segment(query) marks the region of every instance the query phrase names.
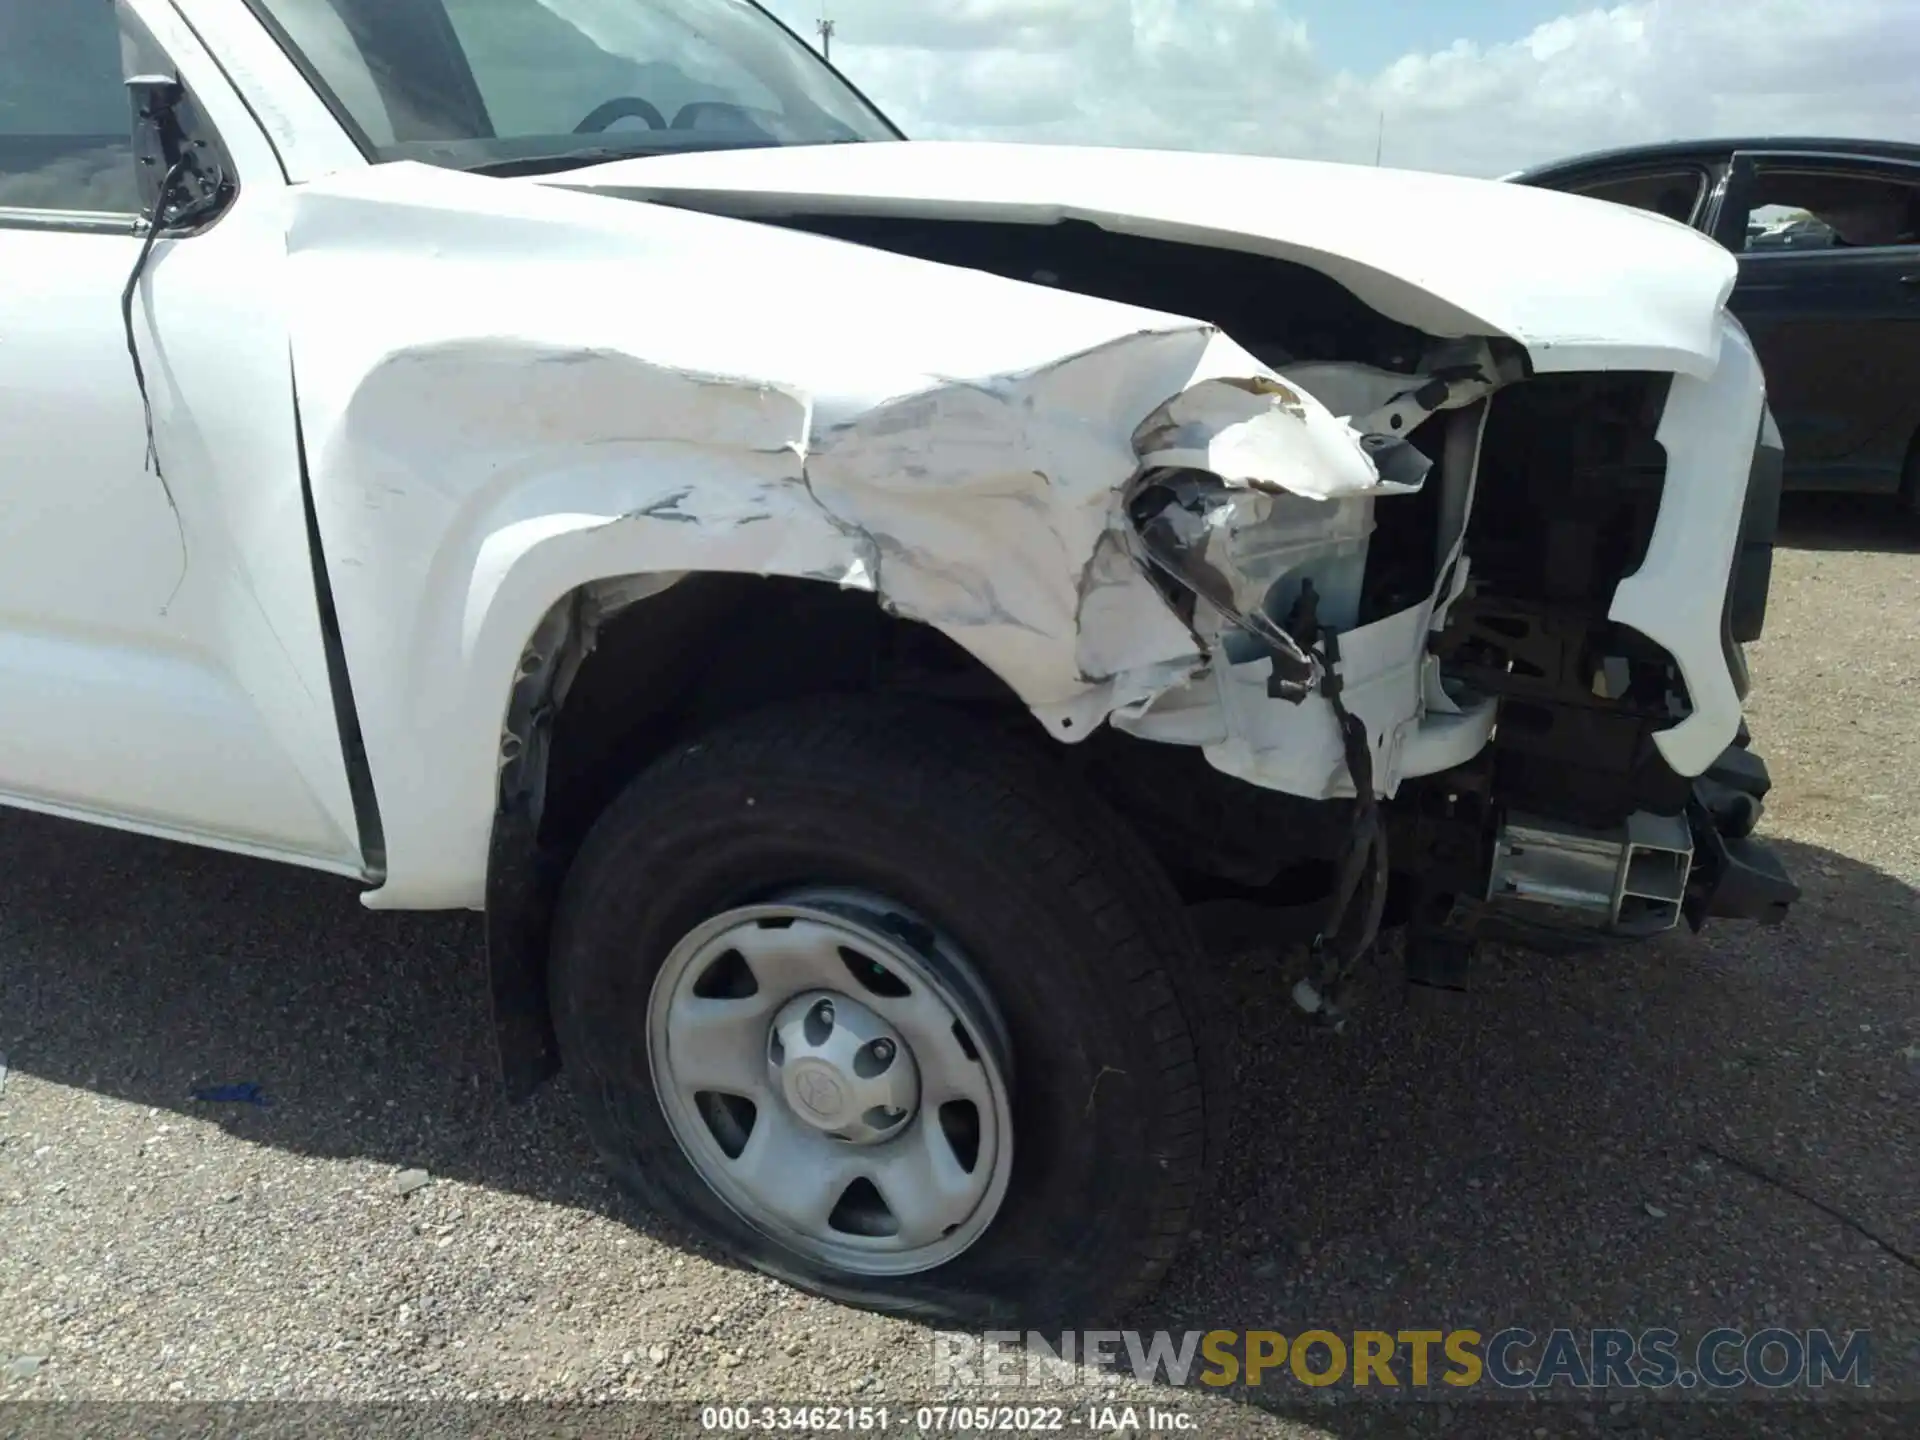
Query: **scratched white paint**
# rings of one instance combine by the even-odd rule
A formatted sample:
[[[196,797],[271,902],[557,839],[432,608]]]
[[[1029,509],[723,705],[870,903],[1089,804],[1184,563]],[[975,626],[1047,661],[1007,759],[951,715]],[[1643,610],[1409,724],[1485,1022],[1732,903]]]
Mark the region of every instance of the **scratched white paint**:
[[[1081,739],[1113,709],[1163,690],[1201,667],[1199,646],[1115,543],[1120,491],[1141,466],[1134,432],[1174,396],[1200,396],[1177,414],[1190,444],[1237,376],[1285,401],[1221,411],[1228,478],[1251,486],[1360,493],[1378,481],[1350,429],[1205,324],[725,219],[412,166],[378,166],[296,191],[289,233],[296,375],[319,523],[387,838],[386,904],[476,903],[491,817],[495,742],[515,661],[538,617],[568,590],[605,577],[693,569],[800,576],[872,589],[895,612],[939,627],[1003,677],[1060,739]]]
[[[1255,782],[1314,796],[1338,794],[1346,780],[1322,700],[1295,707],[1268,700],[1244,666],[1207,670],[1201,642],[1180,624],[1118,547],[1120,494],[1146,461],[1207,467],[1247,493],[1284,492],[1336,507],[1370,503],[1382,486],[1354,432],[1301,386],[1281,379],[1207,324],[696,211],[401,164],[331,176],[294,192],[289,236],[295,365],[315,499],[387,840],[389,877],[376,905],[478,904],[492,813],[495,744],[517,655],[541,615],[568,590],[607,577],[687,569],[792,575],[872,589],[889,609],[940,628],[1002,677],[1059,740],[1081,739],[1121,707],[1142,734],[1203,733],[1190,718],[1164,731],[1154,698],[1195,685],[1213,686],[1225,733],[1204,742],[1215,765]],[[1378,739],[1381,788],[1486,738],[1492,712],[1428,717],[1421,655],[1436,599],[1348,637],[1350,693]],[[1721,267],[1692,271],[1694,309],[1711,315]],[[1346,390],[1370,394],[1378,376],[1359,375]],[[1341,549],[1356,576],[1365,547]]]

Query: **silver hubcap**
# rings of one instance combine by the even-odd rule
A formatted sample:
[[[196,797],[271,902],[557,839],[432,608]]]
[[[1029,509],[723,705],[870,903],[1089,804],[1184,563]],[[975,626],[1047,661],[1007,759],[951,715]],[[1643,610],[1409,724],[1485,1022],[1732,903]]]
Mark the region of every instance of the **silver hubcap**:
[[[649,1063],[664,1115],[690,1162],[723,1201],[750,1224],[808,1257],[856,1274],[903,1276],[951,1261],[984,1234],[1002,1201],[1012,1166],[1006,1030],[978,976],[947,940],[899,907],[862,893],[816,890],[721,914],[692,931],[668,956],[651,991],[648,1019]]]
[[[772,1079],[795,1117],[832,1138],[856,1144],[875,1144],[897,1135],[916,1114],[919,1097],[918,1074],[911,1052],[889,1024],[867,1006],[836,992],[812,991],[790,1000],[775,1017],[768,1050]]]

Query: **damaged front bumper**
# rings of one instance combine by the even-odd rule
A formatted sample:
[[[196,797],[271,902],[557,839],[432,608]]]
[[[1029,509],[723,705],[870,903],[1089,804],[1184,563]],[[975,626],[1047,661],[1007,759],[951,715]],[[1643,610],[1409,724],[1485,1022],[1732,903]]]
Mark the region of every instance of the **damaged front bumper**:
[[[1636,812],[1622,825],[1600,830],[1522,813],[1507,813],[1496,837],[1485,899],[1494,910],[1551,930],[1603,932],[1626,938],[1651,936],[1675,928],[1683,916],[1696,932],[1712,917],[1775,924],[1783,920],[1800,893],[1775,851],[1753,837],[1771,782],[1765,762],[1742,743],[1731,747],[1695,784],[1685,814],[1669,817]]]
[[[1751,836],[1768,783],[1764,764],[1747,748],[1739,711],[1747,683],[1739,641],[1756,638],[1764,604],[1780,448],[1750,342],[1729,319],[1720,363],[1708,378],[1674,377],[1656,433],[1669,464],[1645,553],[1592,613],[1596,636],[1609,624],[1633,630],[1667,656],[1671,711],[1646,721],[1666,803],[1599,828],[1570,819],[1579,809],[1512,809],[1491,752],[1502,703],[1444,672],[1434,641],[1468,588],[1467,537],[1491,392],[1507,382],[1490,363],[1424,378],[1363,420],[1344,420],[1376,478],[1323,491],[1244,478],[1254,451],[1226,420],[1285,387],[1230,384],[1205,405],[1191,391],[1141,427],[1142,471],[1123,498],[1136,554],[1210,660],[1190,678],[1112,713],[1114,728],[1145,738],[1200,746],[1215,769],[1261,787],[1315,800],[1394,798],[1404,781],[1439,775],[1443,792],[1472,772],[1485,785],[1482,818],[1463,844],[1482,858],[1441,889],[1546,927],[1642,937],[1718,917],[1777,922],[1799,894],[1779,860]],[[1377,499],[1440,486],[1432,588],[1415,603],[1387,615],[1361,603]],[[1439,465],[1400,436],[1436,415],[1445,455]],[[1414,409],[1391,425],[1372,423],[1402,404]]]
[[[1124,498],[1134,549],[1212,662],[1189,679],[1112,714],[1114,727],[1141,738],[1200,745],[1214,768],[1252,784],[1309,799],[1336,800],[1355,795],[1346,712],[1365,725],[1372,788],[1390,797],[1404,780],[1462,765],[1483,749],[1492,733],[1497,706],[1446,682],[1427,642],[1466,587],[1465,529],[1472,507],[1474,452],[1488,394],[1517,376],[1516,364],[1479,345],[1436,356],[1422,375],[1380,378],[1388,387],[1367,415],[1335,421],[1320,405],[1304,406],[1285,381],[1213,381],[1177,397],[1144,423],[1135,438],[1143,468]],[[1432,584],[1415,602],[1378,617],[1363,615],[1362,596],[1377,500],[1415,493],[1431,482],[1443,487]],[[1440,466],[1404,437],[1436,415],[1449,428]],[[1327,656],[1315,639],[1332,636],[1338,648],[1338,705],[1328,692]],[[1363,463],[1349,476],[1323,463],[1329,451]],[[1344,448],[1313,432],[1315,420],[1337,426]],[[1301,465],[1300,456],[1317,440],[1319,467]]]
[[[1740,742],[1733,746],[1695,784],[1687,815],[1695,840],[1694,871],[1683,910],[1695,931],[1709,918],[1739,919],[1769,924],[1781,922],[1801,894],[1775,850],[1753,837],[1771,781],[1765,761],[1745,745],[1744,728]]]

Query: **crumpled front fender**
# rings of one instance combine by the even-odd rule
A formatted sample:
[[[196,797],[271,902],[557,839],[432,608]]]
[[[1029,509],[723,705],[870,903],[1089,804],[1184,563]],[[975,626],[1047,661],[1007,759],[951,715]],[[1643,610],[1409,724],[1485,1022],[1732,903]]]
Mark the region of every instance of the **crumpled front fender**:
[[[481,904],[508,691],[541,618],[569,592],[611,579],[706,570],[799,577],[870,591],[891,611],[940,629],[1004,679],[1057,739],[1082,739],[1118,708],[1143,705],[1205,671],[1208,648],[1146,572],[1124,506],[1133,481],[1158,467],[1203,468],[1265,513],[1277,500],[1346,519],[1384,489],[1374,455],[1349,426],[1206,324],[738,222],[410,166],[381,166],[299,191],[289,234],[295,370],[313,497],[388,851],[385,885],[368,902],[385,908]],[[800,295],[834,296],[831,317],[810,312]]]

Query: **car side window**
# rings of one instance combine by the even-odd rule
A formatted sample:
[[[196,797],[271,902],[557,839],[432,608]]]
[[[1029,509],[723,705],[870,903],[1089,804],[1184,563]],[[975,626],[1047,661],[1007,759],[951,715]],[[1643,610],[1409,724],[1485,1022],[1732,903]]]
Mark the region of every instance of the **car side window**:
[[[1920,177],[1908,182],[1882,174],[1827,169],[1765,168],[1759,170],[1741,218],[1746,253],[1850,250],[1920,245]]]
[[[1656,173],[1637,173],[1631,176],[1615,177],[1581,186],[1576,192],[1590,197],[1654,212],[1687,224],[1693,224],[1706,188],[1706,174],[1696,168],[1683,168]]]
[[[132,143],[130,106],[122,75],[120,31],[113,0],[0,0],[0,209],[130,214],[140,209]]]

